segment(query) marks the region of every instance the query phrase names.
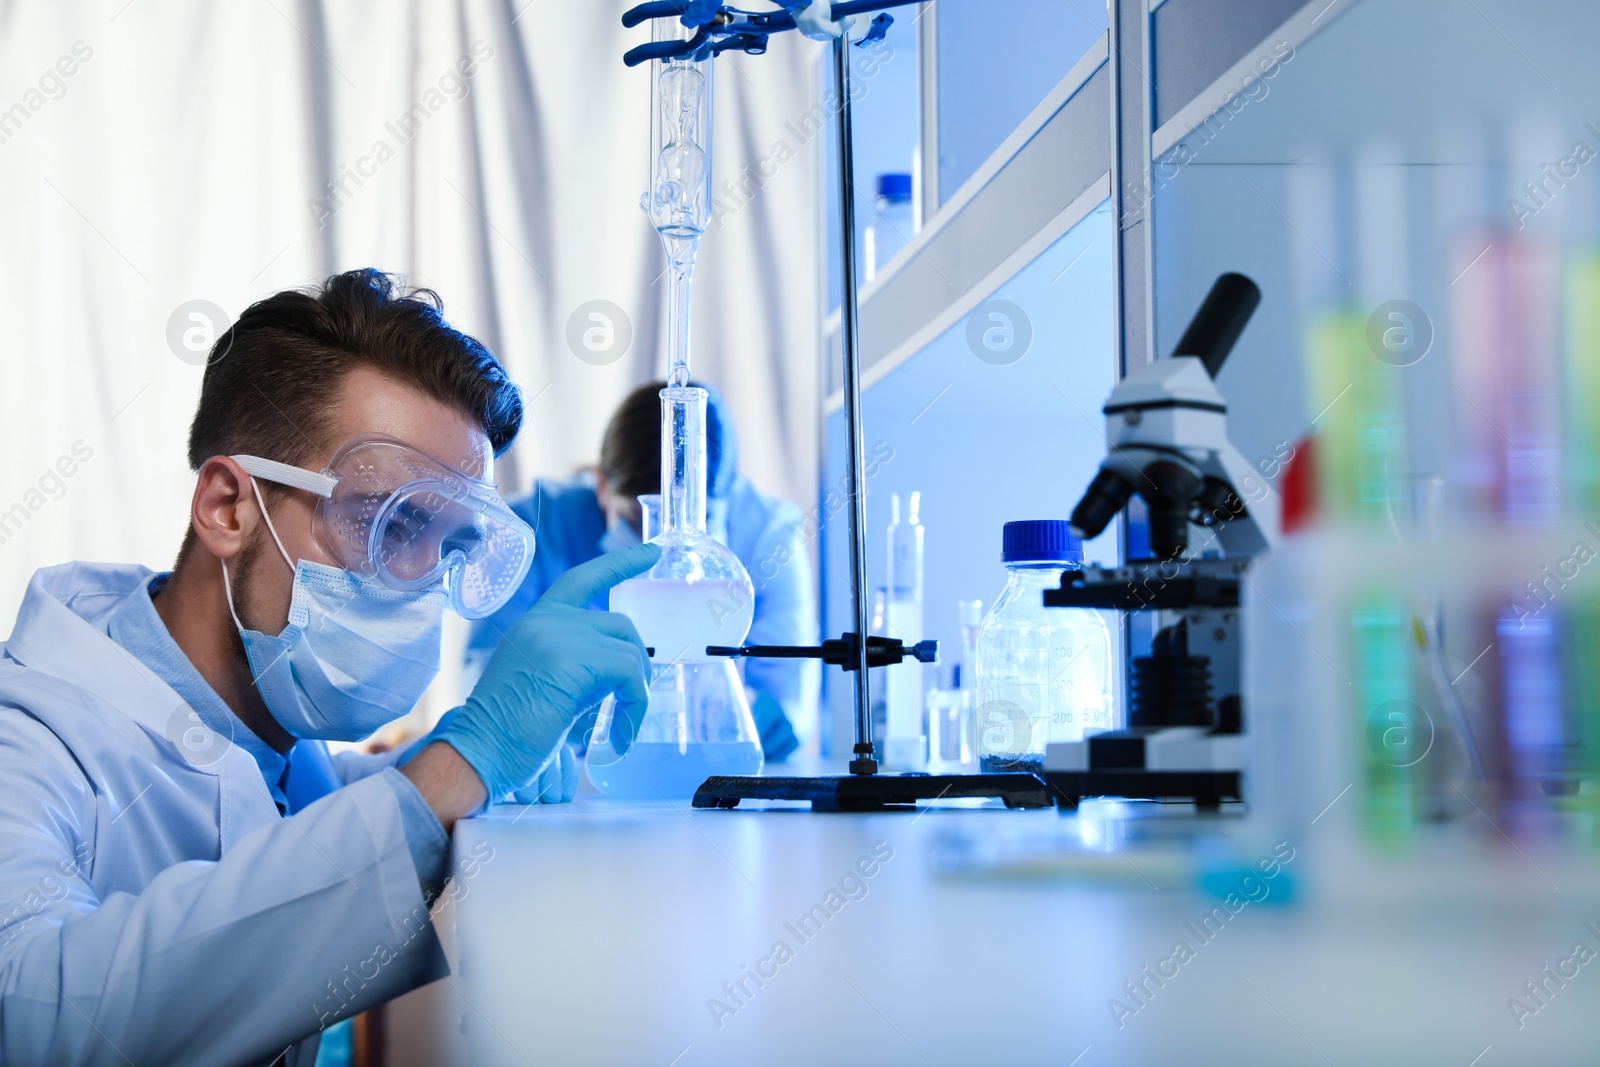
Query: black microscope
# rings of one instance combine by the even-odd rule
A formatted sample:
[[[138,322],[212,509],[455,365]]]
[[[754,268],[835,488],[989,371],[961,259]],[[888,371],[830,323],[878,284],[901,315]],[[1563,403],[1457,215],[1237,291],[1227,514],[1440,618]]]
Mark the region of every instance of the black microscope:
[[[1149,655],[1131,656],[1126,681],[1129,711],[1126,728],[1047,747],[1044,776],[1060,806],[1071,810],[1085,796],[1194,801],[1200,809],[1217,809],[1224,800],[1241,800],[1245,716],[1240,685],[1240,586],[1251,556],[1270,548],[1279,537],[1279,501],[1266,481],[1228,440],[1225,402],[1214,379],[1261,298],[1251,279],[1232,272],[1219,277],[1170,357],[1133,370],[1114,388],[1104,407],[1108,455],[1071,516],[1074,533],[1085,539],[1097,536],[1135,496],[1143,501],[1148,516],[1149,554],[1113,568],[1091,566],[1064,574],[1059,589],[1045,591],[1045,606],[1157,613]]]

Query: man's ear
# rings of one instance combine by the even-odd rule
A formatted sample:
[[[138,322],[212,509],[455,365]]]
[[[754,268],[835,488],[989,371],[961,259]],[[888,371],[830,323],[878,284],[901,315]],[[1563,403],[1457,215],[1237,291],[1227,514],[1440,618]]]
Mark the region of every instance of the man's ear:
[[[199,471],[191,509],[192,528],[201,545],[218,559],[234,559],[249,541],[262,518],[249,475],[231,458],[218,455],[205,461]]]
[[[608,485],[604,475],[599,468],[593,468],[597,501],[602,512],[607,512],[610,500],[610,494]]]

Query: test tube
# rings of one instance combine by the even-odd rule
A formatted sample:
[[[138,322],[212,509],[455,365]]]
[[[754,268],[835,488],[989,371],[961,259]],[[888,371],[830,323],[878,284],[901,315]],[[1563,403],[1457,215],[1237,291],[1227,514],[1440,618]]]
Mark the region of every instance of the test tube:
[[[1419,746],[1432,735],[1425,730],[1425,714],[1413,697],[1408,632],[1409,612],[1401,599],[1390,594],[1374,592],[1363,597],[1351,614],[1351,641],[1356,701],[1361,717],[1363,771],[1361,800],[1363,820],[1369,839],[1381,845],[1398,845],[1410,837],[1416,822],[1414,767],[1428,753]]]
[[[1600,526],[1600,448],[1600,241],[1590,235],[1584,247],[1570,254],[1565,278],[1566,342],[1563,390],[1569,401],[1567,444],[1569,499],[1575,513]],[[1574,751],[1574,771],[1583,778],[1600,778],[1600,666],[1593,653],[1600,645],[1600,597],[1582,590],[1571,599],[1565,619],[1565,679],[1569,724]],[[1590,545],[1600,544],[1586,526],[1581,540]],[[1593,833],[1600,836],[1599,821]]]

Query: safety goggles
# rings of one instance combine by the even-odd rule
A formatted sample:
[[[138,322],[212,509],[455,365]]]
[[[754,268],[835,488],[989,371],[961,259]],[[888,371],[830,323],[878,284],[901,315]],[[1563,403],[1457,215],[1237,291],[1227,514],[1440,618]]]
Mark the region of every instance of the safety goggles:
[[[398,440],[379,434],[361,434],[344,442],[321,473],[253,456],[232,456],[249,475],[310,492],[318,497],[312,526],[316,541],[344,568],[366,577],[376,577],[397,591],[416,591],[443,581],[455,610],[466,619],[486,618],[511,598],[530,568],[535,546],[534,530],[511,511],[494,486]]]

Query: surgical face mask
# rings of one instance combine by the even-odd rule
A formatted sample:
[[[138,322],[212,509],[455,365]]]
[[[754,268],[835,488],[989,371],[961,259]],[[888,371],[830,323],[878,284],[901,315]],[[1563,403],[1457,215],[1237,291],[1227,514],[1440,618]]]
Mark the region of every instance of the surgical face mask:
[[[295,574],[287,623],[276,637],[245,628],[235,610],[226,562],[223,571],[229,608],[242,639],[255,684],[269,712],[284,729],[297,738],[357,741],[413,709],[440,668],[443,617],[450,599],[443,587],[409,592],[393,589],[378,579],[308,561],[293,562],[278,537],[254,480],[251,484],[277,549]]]

